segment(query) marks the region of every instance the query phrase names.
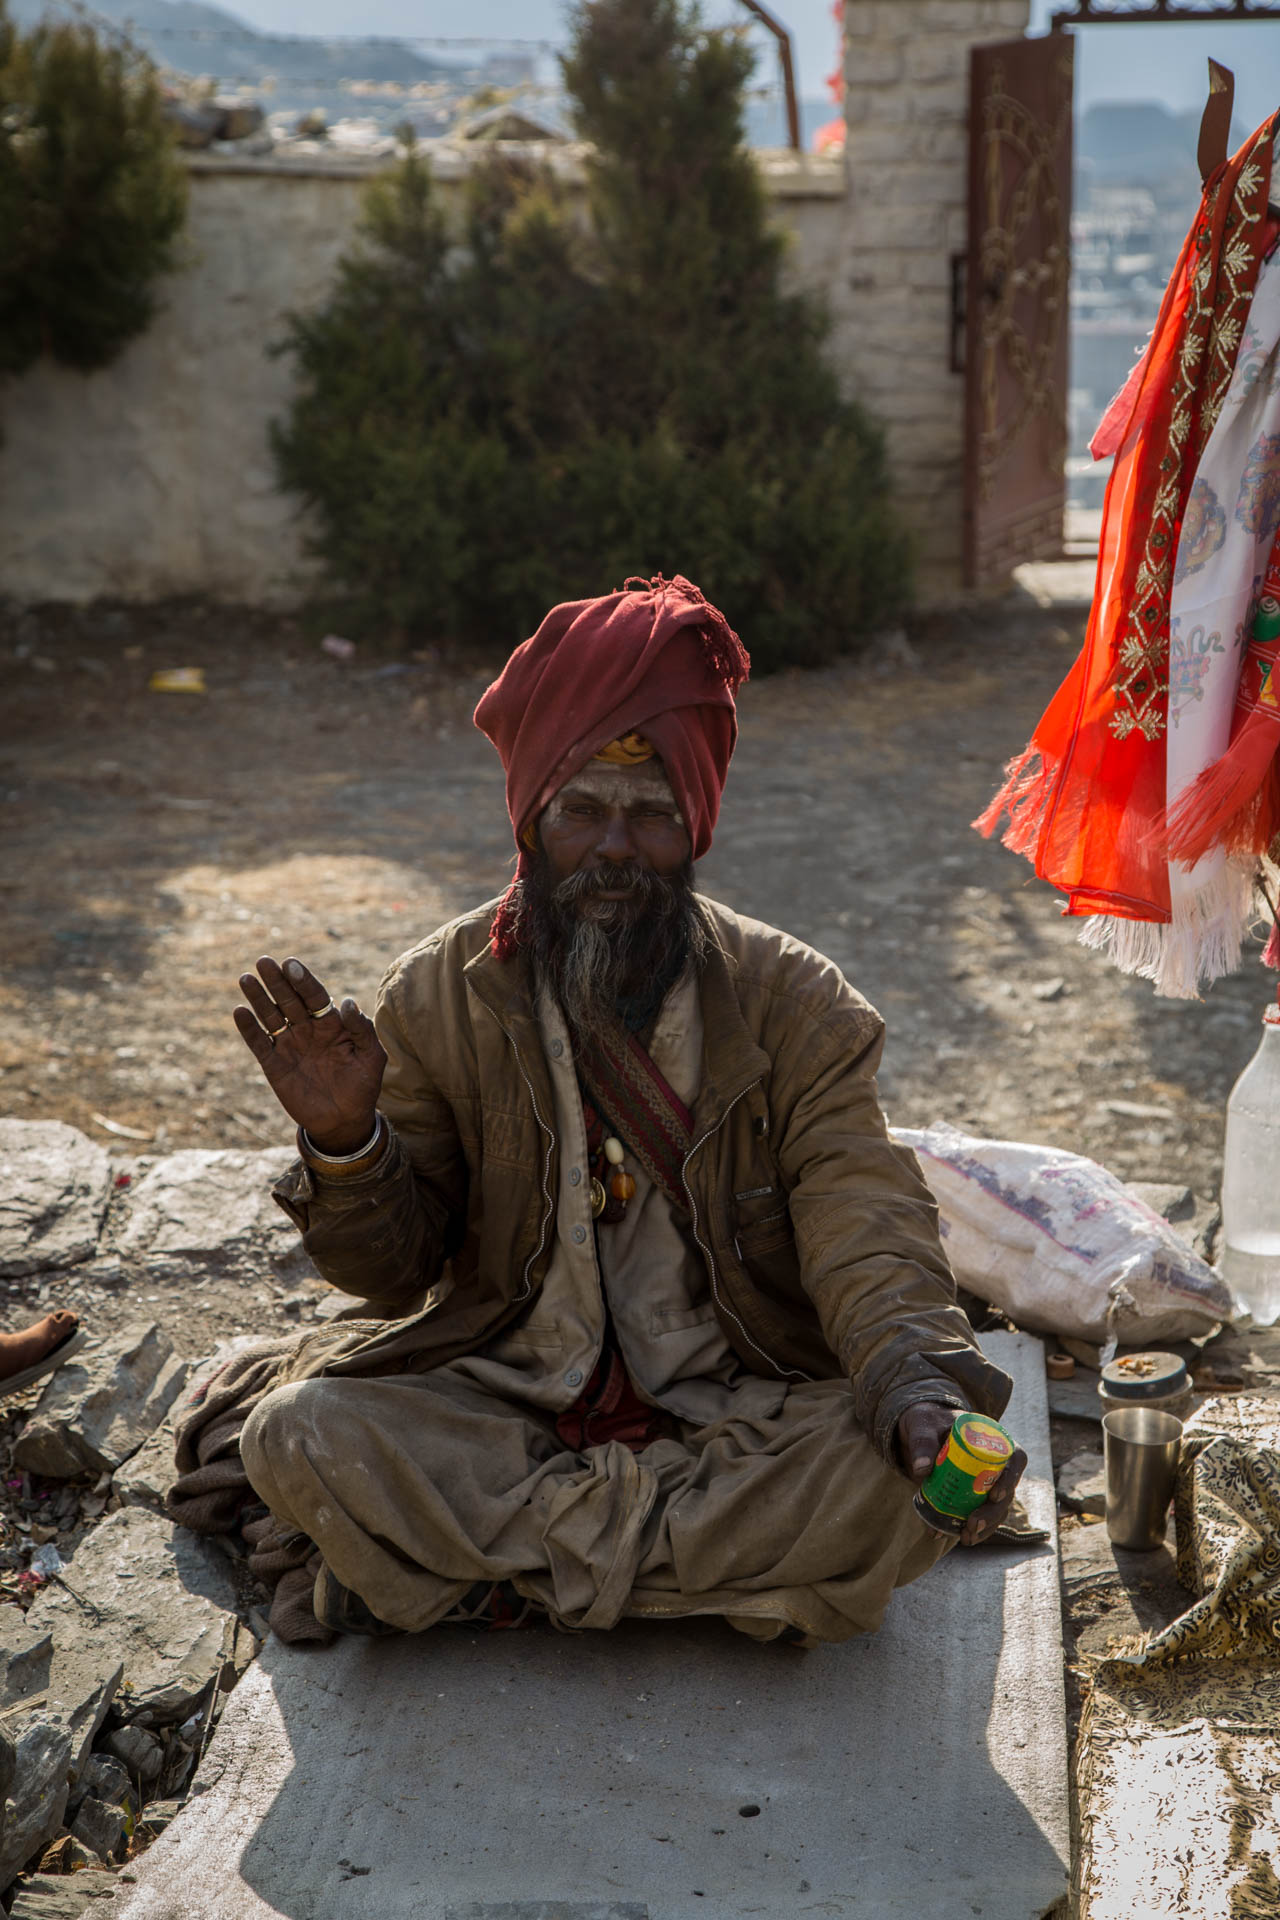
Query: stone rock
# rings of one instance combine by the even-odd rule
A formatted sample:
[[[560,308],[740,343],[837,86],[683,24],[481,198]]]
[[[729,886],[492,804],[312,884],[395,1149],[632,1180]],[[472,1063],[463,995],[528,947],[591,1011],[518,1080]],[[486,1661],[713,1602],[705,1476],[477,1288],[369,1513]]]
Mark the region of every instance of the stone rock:
[[[1043,1002],[1053,1002],[1062,998],[1067,990],[1065,981],[1060,977],[1055,977],[1036,984],[1031,989],[1032,997]]]
[[[15,1605],[0,1606],[0,1708],[7,1708],[31,1697],[44,1688],[52,1652],[52,1640],[50,1634],[29,1627],[25,1612]]]
[[[84,1789],[81,1798],[91,1796],[112,1806],[129,1808],[135,1797],[128,1770],[120,1760],[111,1754],[98,1751],[90,1755],[82,1770],[77,1790]]]
[[[1105,1514],[1105,1462],[1103,1453],[1083,1450],[1069,1459],[1058,1471],[1056,1484],[1059,1498],[1068,1509],[1077,1513],[1100,1515]]]
[[[1050,1411],[1056,1416],[1090,1421],[1099,1425],[1104,1411],[1098,1392],[1100,1374],[1097,1369],[1078,1365],[1075,1373],[1069,1380],[1047,1380],[1047,1394]]]
[[[16,1748],[5,1732],[0,1728],[0,1807],[8,1797],[16,1774],[17,1759]]]
[[[171,1421],[166,1420],[143,1445],[113,1476],[113,1490],[124,1506],[139,1505],[159,1510],[163,1508],[165,1493],[175,1478],[174,1437]]]
[[[361,1317],[369,1311],[364,1302],[353,1299],[350,1295],[335,1290],[326,1292],[316,1303],[312,1310],[311,1319],[322,1322],[336,1321],[346,1315]]]
[[[5,1730],[15,1749],[15,1764],[0,1829],[0,1888],[7,1886],[15,1873],[54,1837],[62,1823],[70,1789],[84,1763],[121,1677],[120,1662],[111,1656],[55,1677],[55,1646],[50,1626],[23,1615],[17,1607],[0,1608],[0,1680],[6,1715]],[[28,1713],[20,1710],[25,1701],[32,1702]]]
[[[80,1920],[109,1912],[108,1902],[119,1886],[116,1873],[101,1869],[92,1869],[67,1876],[38,1873],[28,1878],[17,1892],[10,1910],[9,1920]]]
[[[163,1510],[165,1496],[175,1477],[175,1443],[173,1429],[176,1406],[138,1451],[113,1475],[112,1490],[123,1505],[141,1505]],[[182,1396],[183,1403],[189,1403],[230,1360],[262,1343],[262,1334],[235,1335],[221,1342],[213,1352],[191,1363]]]
[[[144,1726],[126,1725],[109,1732],[103,1739],[101,1745],[103,1751],[117,1759],[128,1769],[129,1775],[145,1787],[157,1779],[164,1765],[165,1751],[159,1739]]]
[[[143,1507],[128,1507],[111,1514],[84,1540],[58,1582],[41,1592],[27,1616],[32,1627],[53,1633],[54,1650],[49,1697],[74,1694],[86,1676],[123,1664],[122,1697],[115,1703],[118,1716],[125,1720],[149,1712],[154,1725],[182,1721],[194,1710],[236,1654],[241,1634],[234,1614],[235,1594],[231,1562],[212,1544]]]
[[[29,1642],[9,1664],[7,1690],[12,1692],[14,1709],[30,1700],[30,1714],[56,1721],[67,1733],[71,1742],[70,1766],[73,1777],[79,1774],[113,1697],[123,1671],[120,1660],[109,1653],[99,1660],[80,1661],[60,1655],[48,1622],[37,1622],[32,1627]],[[30,1724],[16,1711],[10,1713],[10,1732],[25,1732]]]
[[[102,1865],[96,1855],[68,1830],[64,1828],[40,1857],[38,1871],[48,1874],[72,1874],[86,1868],[97,1869]]]
[[[57,1716],[36,1711],[15,1739],[15,1776],[0,1824],[0,1887],[7,1887],[23,1866],[49,1843],[61,1826],[67,1800],[72,1763],[73,1737]]]
[[[160,1158],[121,1195],[107,1232],[112,1250],[127,1261],[144,1262],[151,1277],[185,1278],[195,1272],[264,1278],[269,1271],[297,1273],[301,1280],[314,1274],[295,1226],[271,1198],[271,1187],[295,1157],[287,1147],[255,1151],[188,1149]]]
[[[111,1189],[110,1165],[106,1151],[74,1128],[60,1122],[0,1119],[0,1277],[12,1277],[71,1266],[88,1259],[95,1252]]]
[[[1221,1210],[1216,1202],[1202,1200],[1183,1183],[1145,1182],[1126,1183],[1127,1190],[1175,1227],[1180,1237],[1207,1263],[1213,1263],[1221,1220]]]
[[[146,1826],[155,1836],[164,1831],[182,1809],[185,1803],[182,1799],[169,1798],[149,1801],[146,1805],[140,1824]]]
[[[1151,1182],[1129,1182],[1125,1185],[1128,1191],[1167,1221],[1174,1223],[1191,1218],[1195,1210],[1195,1199],[1191,1189],[1184,1184]]]
[[[71,1825],[71,1832],[105,1863],[117,1857],[126,1835],[127,1821],[126,1813],[120,1806],[100,1800],[90,1794],[82,1802]]]
[[[92,1342],[51,1377],[33,1414],[15,1444],[12,1455],[16,1465],[52,1478],[71,1478],[89,1471],[115,1470],[141,1447],[170,1409],[187,1378],[188,1364],[176,1357],[171,1343],[156,1325],[130,1328],[110,1339]]]

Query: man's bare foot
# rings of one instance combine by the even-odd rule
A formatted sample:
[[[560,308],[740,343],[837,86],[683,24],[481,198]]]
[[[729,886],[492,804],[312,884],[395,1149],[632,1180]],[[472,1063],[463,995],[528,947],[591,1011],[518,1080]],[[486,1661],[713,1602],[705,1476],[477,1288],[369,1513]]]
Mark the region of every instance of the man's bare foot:
[[[79,1327],[77,1314],[60,1308],[24,1329],[0,1334],[0,1394],[12,1391],[54,1368],[64,1356],[62,1352],[74,1339],[77,1346],[82,1343],[76,1339]]]

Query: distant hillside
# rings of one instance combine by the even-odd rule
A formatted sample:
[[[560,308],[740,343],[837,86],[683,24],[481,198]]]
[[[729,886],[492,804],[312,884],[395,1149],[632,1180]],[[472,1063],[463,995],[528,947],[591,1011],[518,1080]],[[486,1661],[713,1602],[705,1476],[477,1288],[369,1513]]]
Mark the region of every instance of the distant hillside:
[[[1174,112],[1155,102],[1142,101],[1131,103],[1101,103],[1088,108],[1076,121],[1076,166],[1081,186],[1141,186],[1149,188],[1160,201],[1194,202],[1199,190],[1197,154],[1201,110]],[[1246,139],[1248,129],[1238,124],[1232,130],[1232,149]]]
[[[282,105],[306,104],[338,88],[341,81],[398,83],[406,88],[440,81],[466,87],[468,75],[460,64],[424,55],[401,43],[372,40],[329,41],[260,33],[225,9],[191,0],[98,0],[85,12],[124,27],[161,67],[195,76],[211,76],[223,87],[250,90],[270,87],[263,103]],[[40,0],[9,0],[9,11],[18,24],[31,25],[45,13],[55,20],[71,17],[68,8]],[[353,102],[345,110],[359,111]]]

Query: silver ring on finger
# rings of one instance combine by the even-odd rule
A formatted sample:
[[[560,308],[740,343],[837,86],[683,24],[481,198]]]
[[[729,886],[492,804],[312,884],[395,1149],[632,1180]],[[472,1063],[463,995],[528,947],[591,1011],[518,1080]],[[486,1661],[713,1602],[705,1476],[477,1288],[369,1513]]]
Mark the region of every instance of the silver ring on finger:
[[[315,1010],[309,1010],[311,1019],[319,1019],[325,1016],[331,1012],[335,1012],[339,1011],[331,997],[322,1008]]]

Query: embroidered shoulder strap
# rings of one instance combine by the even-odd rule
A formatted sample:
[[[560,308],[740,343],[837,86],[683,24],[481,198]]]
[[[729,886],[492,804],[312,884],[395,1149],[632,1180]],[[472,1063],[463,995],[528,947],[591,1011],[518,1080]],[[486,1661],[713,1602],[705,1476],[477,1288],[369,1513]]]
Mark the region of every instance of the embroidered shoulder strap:
[[[683,1181],[683,1164],[692,1144],[692,1114],[665,1080],[640,1042],[621,1028],[590,1042],[575,1040],[575,1055],[585,1098],[610,1125],[668,1199],[687,1214],[690,1202]]]

